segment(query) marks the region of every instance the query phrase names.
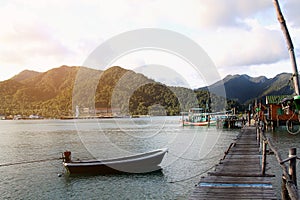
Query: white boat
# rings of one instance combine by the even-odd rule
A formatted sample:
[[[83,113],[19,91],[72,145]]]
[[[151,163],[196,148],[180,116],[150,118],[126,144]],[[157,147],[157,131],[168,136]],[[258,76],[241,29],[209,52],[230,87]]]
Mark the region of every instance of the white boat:
[[[205,126],[216,125],[217,121],[213,120],[214,121],[203,121],[197,122],[183,121],[183,126]]]
[[[216,125],[216,120],[212,115],[212,113],[210,113],[204,112],[204,109],[202,108],[192,108],[188,111],[190,112],[182,112],[182,125],[185,126],[205,126]]]
[[[132,173],[147,173],[155,171],[162,169],[160,164],[164,156],[168,151],[167,147],[162,149],[158,149],[150,152],[138,154],[130,156],[118,158],[102,160],[73,161],[71,159],[71,152],[69,151],[64,152],[64,160],[63,164],[67,171],[71,174],[109,174]]]

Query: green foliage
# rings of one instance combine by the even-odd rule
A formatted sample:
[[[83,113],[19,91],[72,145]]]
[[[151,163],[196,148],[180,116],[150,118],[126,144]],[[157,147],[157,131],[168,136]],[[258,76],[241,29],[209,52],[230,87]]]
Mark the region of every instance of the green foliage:
[[[130,114],[135,115],[147,115],[151,113],[150,111],[152,111],[156,110],[156,114],[159,115],[164,115],[162,114],[171,115],[178,115],[180,112],[179,104],[178,100],[176,96],[167,86],[157,83],[150,83],[140,87],[135,91],[134,92],[130,99],[129,110],[130,110]],[[157,109],[159,108],[160,110]]]
[[[209,87],[217,90],[221,88],[224,88],[226,92],[226,96],[228,99],[232,99],[242,104],[246,104],[246,106],[249,102],[253,102],[256,99],[264,99],[265,96],[274,95],[288,95],[293,94],[294,90],[293,88],[293,84],[291,80],[292,75],[288,73],[281,73],[274,77],[269,79],[262,76],[253,78],[246,75],[229,75],[222,80],[215,83]],[[199,89],[204,89],[203,87]]]
[[[71,67],[64,66],[47,71],[44,73],[39,73],[27,70],[6,81],[0,82],[0,113],[7,116],[20,114],[26,116],[34,114],[49,118],[59,118],[62,116],[74,116],[75,109],[73,108],[77,105],[81,108],[88,108],[92,110],[96,108],[117,108],[122,115],[179,115],[181,111],[186,111],[192,107],[201,107],[205,108],[208,103],[210,111],[218,111],[218,109],[225,109],[221,105],[227,101],[223,98],[212,94],[205,90],[193,90],[181,87],[170,87],[156,82],[138,73],[118,67],[112,67],[107,70],[103,71],[96,70],[83,67]],[[240,106],[234,101],[228,101],[227,109]]]

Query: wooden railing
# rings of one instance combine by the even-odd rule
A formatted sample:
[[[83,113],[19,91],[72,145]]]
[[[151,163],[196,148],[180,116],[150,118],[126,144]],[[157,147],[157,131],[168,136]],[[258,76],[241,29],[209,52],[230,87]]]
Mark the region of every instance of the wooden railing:
[[[266,168],[267,150],[267,146],[269,146],[269,150],[273,152],[276,157],[279,164],[282,169],[282,185],[281,196],[283,200],[289,199],[294,200],[299,200],[300,198],[298,192],[297,184],[296,167],[296,160],[300,158],[298,158],[296,152],[296,148],[291,148],[289,151],[289,157],[285,159],[282,159],[280,154],[275,146],[270,139],[271,138],[266,137],[263,126],[261,126],[257,125],[256,132],[257,130],[257,139],[258,143],[262,145],[262,170],[261,172],[262,176],[266,176]],[[289,163],[288,168],[286,165],[287,161]]]

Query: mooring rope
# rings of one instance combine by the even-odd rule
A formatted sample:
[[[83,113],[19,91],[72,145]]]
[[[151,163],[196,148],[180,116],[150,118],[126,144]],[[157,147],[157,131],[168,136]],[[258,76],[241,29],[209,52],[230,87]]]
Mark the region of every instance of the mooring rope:
[[[215,167],[217,166],[215,165],[212,166],[206,170],[201,172],[202,173],[199,173],[191,177],[189,177],[185,179],[178,180],[172,181],[167,182],[169,183],[174,183],[187,181],[199,176],[200,176],[206,173]]]
[[[215,165],[212,166],[206,170],[196,174],[195,175],[184,179],[170,181],[167,183],[175,183],[187,181],[199,176],[200,176],[206,173],[215,167],[217,166]],[[176,155],[171,153],[174,157],[176,157],[180,159],[191,161],[200,161],[213,159],[221,156],[219,155],[218,155],[211,157],[203,159],[196,159],[198,160],[194,159],[186,158],[180,156],[176,156]],[[170,152],[168,153],[170,154]]]
[[[214,157],[205,158],[197,159],[187,158],[182,156],[178,156],[172,153],[171,154],[169,150],[168,154],[170,154],[175,157],[183,160],[192,161],[200,161],[213,159],[219,157],[220,157],[220,155],[212,156]]]
[[[9,166],[18,165],[27,164],[41,162],[45,162],[50,161],[63,159],[61,157],[59,158],[55,158],[45,159],[39,160],[25,161],[12,163],[8,163],[0,164],[0,167],[4,167]]]

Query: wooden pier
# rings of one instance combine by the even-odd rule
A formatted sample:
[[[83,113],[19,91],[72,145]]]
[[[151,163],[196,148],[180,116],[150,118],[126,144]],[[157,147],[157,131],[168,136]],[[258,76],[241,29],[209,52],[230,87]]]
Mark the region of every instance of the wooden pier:
[[[277,199],[275,192],[272,186],[271,180],[272,176],[265,174],[265,165],[262,165],[262,156],[260,152],[260,144],[257,140],[256,127],[244,127],[241,131],[234,143],[233,142],[225,153],[224,157],[215,168],[215,170],[209,173],[207,177],[202,177],[200,181],[194,190],[189,199],[193,200],[198,199]]]

